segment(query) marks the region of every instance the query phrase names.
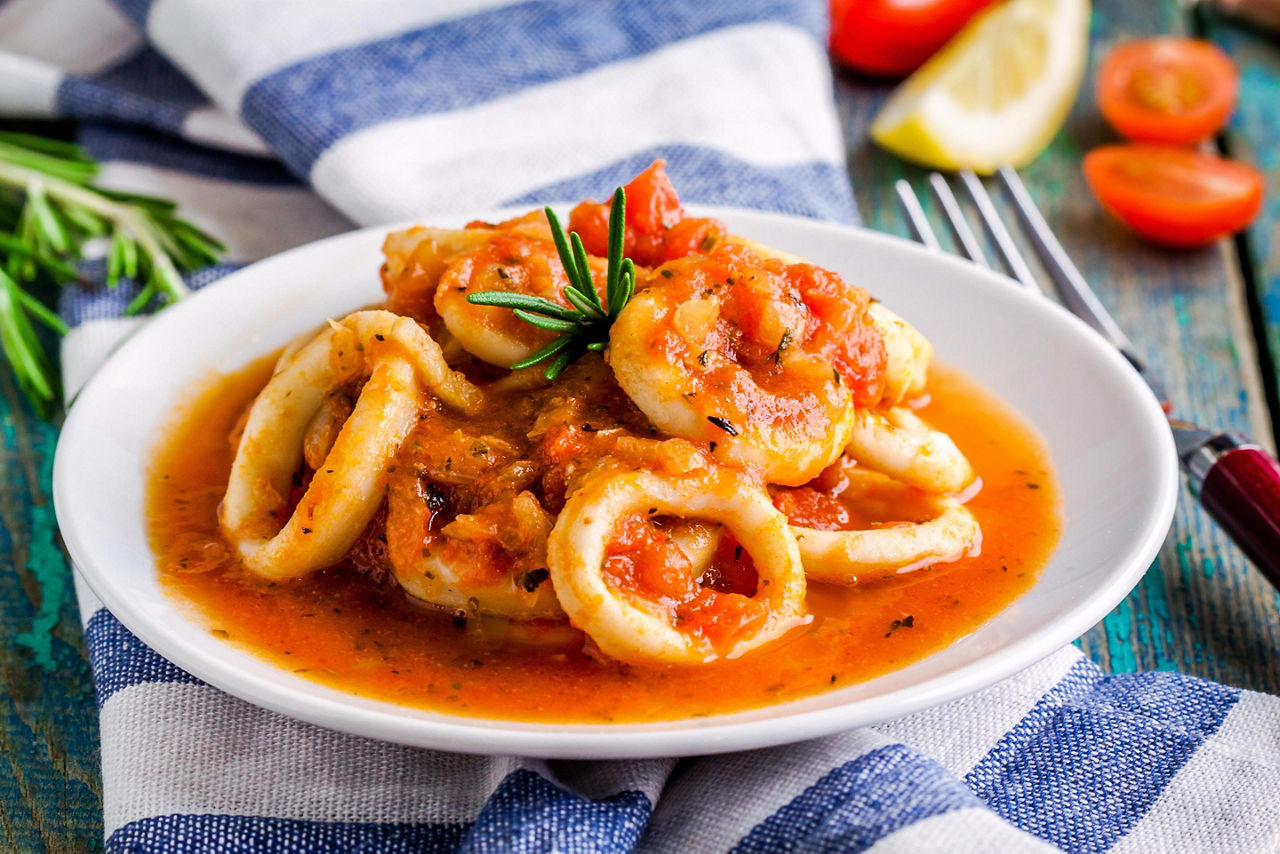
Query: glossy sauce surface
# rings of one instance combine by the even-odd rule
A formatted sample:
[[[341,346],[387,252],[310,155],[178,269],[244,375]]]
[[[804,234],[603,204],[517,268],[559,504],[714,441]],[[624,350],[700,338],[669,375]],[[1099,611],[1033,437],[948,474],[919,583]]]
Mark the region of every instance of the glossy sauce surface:
[[[981,555],[849,589],[810,583],[807,603],[816,620],[771,647],[736,660],[691,667],[622,664],[585,653],[581,634],[558,624],[534,625],[513,641],[513,628],[498,620],[461,620],[411,604],[396,587],[339,567],[293,582],[271,583],[247,575],[218,534],[217,513],[234,452],[227,436],[270,372],[272,360],[261,360],[236,374],[214,378],[180,414],[157,448],[148,489],[148,532],[162,580],[216,636],[305,677],[360,696],[461,715],[532,721],[587,722],[644,722],[732,712],[819,693],[903,667],[965,635],[1000,611],[1032,585],[1057,541],[1061,527],[1059,490],[1043,444],[1009,408],[956,370],[934,363],[923,417],[951,435],[982,477],[982,489],[968,504],[984,530]]]

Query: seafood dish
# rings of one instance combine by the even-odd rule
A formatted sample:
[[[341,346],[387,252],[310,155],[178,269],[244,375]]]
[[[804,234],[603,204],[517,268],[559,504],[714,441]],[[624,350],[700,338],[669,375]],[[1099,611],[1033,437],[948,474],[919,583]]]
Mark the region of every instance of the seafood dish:
[[[381,272],[386,303],[317,322],[319,328],[199,390],[158,440],[148,481],[147,532],[163,582],[221,637],[311,679],[363,696],[453,714],[535,721],[640,722],[741,711],[841,687],[903,666],[965,635],[1026,591],[1050,555],[1061,527],[1057,482],[1043,444],[1027,424],[975,381],[936,361],[927,338],[856,282],[769,245],[732,234],[719,219],[688,215],[658,161],[604,202],[582,201],[562,227],[551,209],[458,228],[415,226],[387,235]]]

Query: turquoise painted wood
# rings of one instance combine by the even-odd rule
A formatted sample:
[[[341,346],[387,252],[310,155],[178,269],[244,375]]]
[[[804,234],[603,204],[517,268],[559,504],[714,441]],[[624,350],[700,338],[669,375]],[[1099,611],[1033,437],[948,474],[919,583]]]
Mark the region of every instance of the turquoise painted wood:
[[[1263,356],[1268,357],[1262,379],[1275,408],[1280,397],[1280,355],[1280,302],[1280,145],[1276,144],[1280,137],[1280,33],[1261,39],[1257,33],[1218,16],[1204,15],[1199,22],[1205,33],[1233,57],[1240,70],[1240,94],[1237,108],[1224,135],[1224,148],[1228,154],[1252,164],[1263,173],[1267,188],[1262,215],[1243,237],[1240,249],[1251,276],[1252,307],[1264,338]]]
[[[1093,107],[1089,85],[1050,150],[1024,176],[1066,246],[1137,344],[1163,373],[1183,415],[1216,427],[1272,435],[1263,388],[1279,383],[1270,366],[1280,360],[1280,46],[1213,21],[1210,32],[1243,63],[1242,103],[1226,141],[1233,151],[1265,168],[1270,182],[1269,206],[1240,255],[1232,244],[1189,253],[1172,253],[1145,245],[1106,218],[1088,194],[1077,169],[1083,152],[1113,138]],[[0,850],[82,850],[99,845],[101,827],[96,712],[70,580],[52,514],[48,483],[57,428],[36,420],[5,372],[0,370],[0,754]],[[1171,534],[1156,564],[1129,598],[1079,642],[1084,650],[1112,670],[1172,669],[1261,690],[1280,691],[1280,599],[1184,493]],[[841,75],[835,87],[860,209],[867,225],[892,233],[907,234],[892,197],[892,180],[904,176],[923,191],[922,172],[879,151],[866,140],[865,130],[889,86]],[[1173,0],[1095,0],[1094,57],[1119,38],[1185,30],[1186,23]],[[1250,276],[1256,282],[1261,358],[1249,322]]]
[[[96,706],[68,566],[59,542],[50,493],[50,476],[58,427],[37,420],[11,380],[6,366],[0,376],[0,679],[0,849],[8,851],[78,851],[96,845],[102,827]]]

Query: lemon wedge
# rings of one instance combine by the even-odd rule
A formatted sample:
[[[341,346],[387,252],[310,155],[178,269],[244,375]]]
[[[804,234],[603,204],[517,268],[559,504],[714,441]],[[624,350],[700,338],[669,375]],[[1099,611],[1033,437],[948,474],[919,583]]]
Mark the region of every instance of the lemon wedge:
[[[979,15],[891,95],[872,124],[871,136],[881,146],[905,158],[931,167],[946,169],[969,168],[987,174],[1004,162],[1019,168],[1034,159],[1053,137],[1072,105],[1084,71],[1088,54],[1089,0],[1005,0]]]

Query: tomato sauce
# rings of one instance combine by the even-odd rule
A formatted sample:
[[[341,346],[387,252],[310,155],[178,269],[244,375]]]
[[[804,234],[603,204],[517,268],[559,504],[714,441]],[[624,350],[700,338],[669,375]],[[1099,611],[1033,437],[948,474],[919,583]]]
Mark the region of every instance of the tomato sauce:
[[[1046,450],[1036,435],[1009,408],[959,372],[935,363],[922,416],[951,435],[982,477],[982,488],[968,504],[984,531],[981,555],[849,589],[810,582],[807,604],[815,619],[777,643],[740,659],[697,666],[626,665],[585,651],[582,634],[555,622],[518,627],[500,620],[460,619],[414,605],[393,585],[349,565],[274,584],[247,574],[218,533],[217,512],[234,454],[230,441],[239,417],[270,374],[272,360],[260,360],[238,373],[215,378],[183,409],[158,446],[149,482],[146,523],[162,582],[212,634],[290,671],[351,694],[458,715],[547,722],[646,722],[733,712],[824,692],[901,668],[971,632],[1028,590],[1047,561],[1061,532],[1060,493]],[[850,521],[828,495],[794,490],[794,504],[818,527],[846,527]],[[619,576],[639,572],[664,542],[651,539],[613,547]],[[725,577],[703,581],[709,587],[734,590],[751,585],[755,570],[728,560],[716,562]]]

